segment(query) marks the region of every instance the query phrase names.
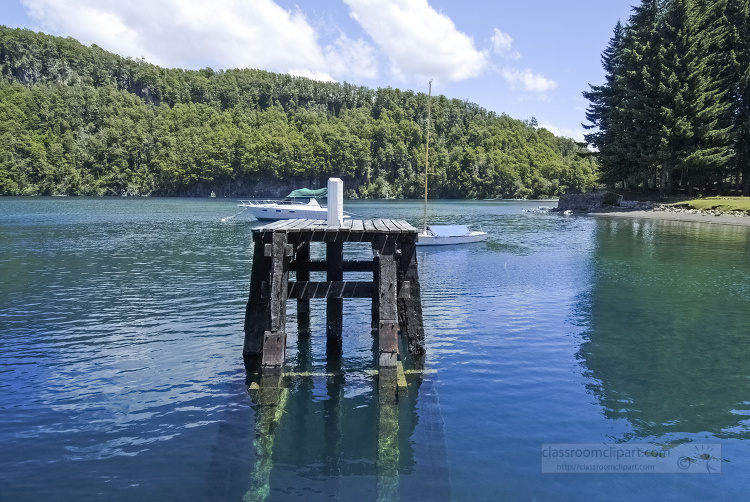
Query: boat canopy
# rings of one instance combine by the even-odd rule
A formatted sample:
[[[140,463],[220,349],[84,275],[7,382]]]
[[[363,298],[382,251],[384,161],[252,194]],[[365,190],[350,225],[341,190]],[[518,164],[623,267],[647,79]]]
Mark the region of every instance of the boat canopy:
[[[427,227],[430,232],[435,236],[440,237],[452,237],[468,235],[471,233],[467,225],[428,225]]]
[[[327,188],[323,188],[315,190],[306,188],[302,188],[292,191],[287,197],[291,198],[295,197],[298,198],[302,197],[313,198],[319,198],[327,196]]]

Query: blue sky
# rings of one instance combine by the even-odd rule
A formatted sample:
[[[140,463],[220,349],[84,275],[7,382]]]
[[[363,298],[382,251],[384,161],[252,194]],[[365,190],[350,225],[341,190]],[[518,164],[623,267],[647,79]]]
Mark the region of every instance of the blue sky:
[[[486,109],[520,119],[536,118],[539,124],[556,134],[581,139],[586,101],[581,95],[588,83],[599,84],[605,79],[599,60],[617,21],[627,22],[634,0],[453,0],[309,0],[302,2],[275,0],[4,0],[0,24],[74,38],[87,45],[96,44],[111,52],[148,61],[164,67],[224,69],[247,67],[372,87],[389,87],[427,92],[428,80],[433,79],[433,93],[472,102]]]

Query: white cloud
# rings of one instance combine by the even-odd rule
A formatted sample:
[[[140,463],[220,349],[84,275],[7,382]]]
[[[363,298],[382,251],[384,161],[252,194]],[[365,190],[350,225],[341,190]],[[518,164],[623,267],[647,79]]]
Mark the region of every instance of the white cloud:
[[[358,78],[375,78],[377,75],[377,58],[374,48],[369,44],[361,39],[355,41],[350,39],[342,33],[334,44],[330,45],[325,48],[325,52],[328,63],[333,72],[340,75],[349,74]]]
[[[574,129],[558,127],[548,123],[540,123],[538,127],[546,129],[556,136],[567,137],[579,142],[584,142],[584,130],[581,128]]]
[[[349,7],[351,17],[356,20],[388,57],[391,65],[391,70],[397,77],[433,77],[450,81],[459,81],[478,76],[488,66],[488,54],[477,50],[472,39],[458,29],[449,17],[433,9],[426,0],[344,0]]]
[[[30,13],[49,32],[75,38],[87,45],[94,43],[109,51],[125,56],[143,57],[148,61],[162,66],[192,68],[210,66],[216,68],[260,68],[272,71],[292,73],[327,80],[348,75],[373,76],[376,71],[373,49],[363,41],[352,42],[343,38],[324,49],[318,41],[318,35],[302,13],[284,9],[271,0],[124,0],[21,0]]]
[[[554,81],[546,78],[542,75],[534,74],[530,69],[520,70],[512,68],[505,68],[501,70],[502,76],[514,87],[521,86],[525,91],[539,93],[543,93],[556,88],[558,84]]]
[[[509,35],[496,28],[495,29],[491,39],[493,50],[495,53],[506,59],[518,59],[521,57],[519,52],[515,51],[512,47],[512,37]]]
[[[323,72],[319,72],[311,70],[307,68],[290,68],[286,73],[296,76],[305,77],[310,79],[319,81],[324,82],[337,82],[329,73]]]

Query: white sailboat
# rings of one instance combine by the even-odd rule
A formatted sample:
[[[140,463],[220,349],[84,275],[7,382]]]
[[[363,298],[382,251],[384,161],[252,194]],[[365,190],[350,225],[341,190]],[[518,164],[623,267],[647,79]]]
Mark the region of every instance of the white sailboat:
[[[472,231],[467,225],[427,225],[427,185],[429,170],[429,150],[431,95],[431,80],[429,84],[428,101],[427,132],[427,138],[425,172],[424,214],[423,218],[424,224],[423,230],[418,234],[416,244],[418,246],[452,245],[459,244],[464,244],[483,241],[487,238],[487,233],[483,231]]]
[[[472,231],[467,225],[427,225],[425,229],[418,234],[416,245],[421,246],[447,245],[456,244],[466,244],[486,240],[488,234],[483,231]]]

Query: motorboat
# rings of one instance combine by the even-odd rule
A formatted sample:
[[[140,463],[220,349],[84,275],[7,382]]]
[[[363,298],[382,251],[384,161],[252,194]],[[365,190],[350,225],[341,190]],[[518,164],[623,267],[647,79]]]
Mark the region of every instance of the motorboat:
[[[317,199],[327,196],[327,189],[323,188],[318,190],[302,189],[295,190],[281,200],[240,200],[238,206],[245,208],[258,220],[302,219],[327,219],[327,207],[321,207]]]
[[[240,200],[238,206],[245,208],[258,220],[304,219],[327,219],[327,208],[320,206],[318,199],[327,196],[327,188],[313,190],[304,188],[295,190],[281,200]]]

